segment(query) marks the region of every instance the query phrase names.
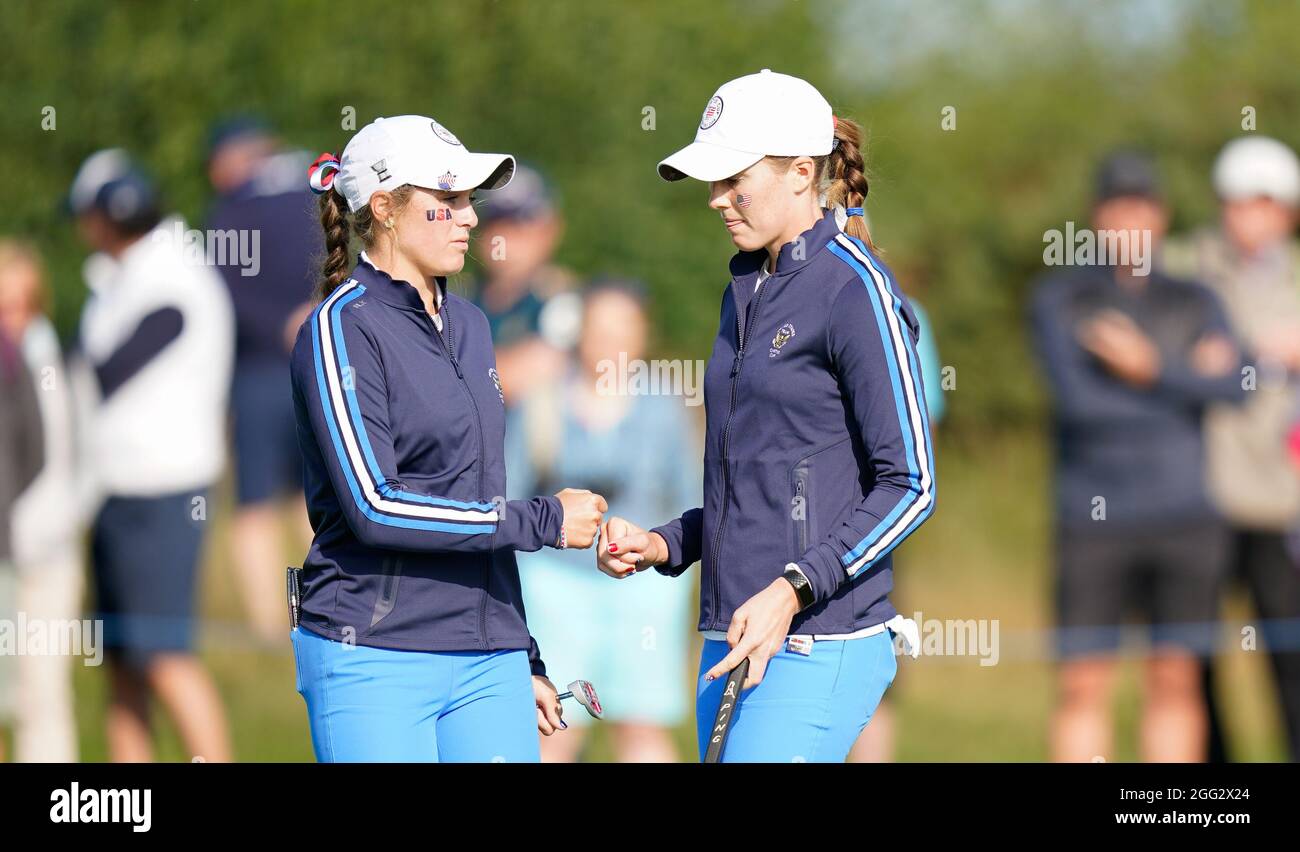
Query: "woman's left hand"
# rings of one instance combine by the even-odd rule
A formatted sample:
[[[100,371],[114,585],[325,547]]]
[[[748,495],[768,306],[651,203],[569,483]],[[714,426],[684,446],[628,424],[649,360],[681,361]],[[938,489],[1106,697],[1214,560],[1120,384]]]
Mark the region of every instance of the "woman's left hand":
[[[558,691],[549,679],[543,676],[533,675],[532,680],[533,689],[537,711],[538,729],[543,735],[549,736],[557,731],[567,728],[567,724],[562,721],[562,708],[558,696]]]
[[[779,652],[787,637],[792,619],[799,609],[797,593],[789,581],[779,577],[774,582],[740,606],[732,616],[727,636],[731,651],[716,665],[706,673],[706,680],[724,677],[746,657],[750,657],[750,669],[742,690],[761,683],[769,659]]]

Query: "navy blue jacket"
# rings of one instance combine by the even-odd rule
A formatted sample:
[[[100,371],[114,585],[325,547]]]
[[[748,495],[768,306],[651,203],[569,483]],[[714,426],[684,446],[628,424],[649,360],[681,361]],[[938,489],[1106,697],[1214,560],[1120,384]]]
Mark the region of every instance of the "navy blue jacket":
[[[1119,285],[1112,267],[1071,267],[1043,278],[1032,300],[1032,330],[1053,395],[1056,468],[1055,484],[1057,524],[1066,529],[1096,528],[1094,500],[1105,497],[1107,529],[1205,521],[1215,517],[1205,487],[1202,417],[1209,403],[1239,401],[1245,396],[1239,367],[1217,377],[1202,377],[1188,365],[1192,349],[1208,333],[1234,340],[1217,295],[1198,283],[1175,280],[1154,269],[1139,289]],[[1161,353],[1162,371],[1151,389],[1138,389],[1113,376],[1077,341],[1080,326],[1105,309],[1125,314],[1151,338]]]
[[[880,624],[896,614],[886,595],[892,589],[891,551],[934,511],[934,462],[916,344],[918,319],[884,264],[860,242],[842,233],[829,212],[824,218],[781,250],[776,273],[754,288],[767,252],[739,252],[731,262],[732,281],[723,299],[719,332],[704,377],[707,424],[703,506],[656,530],[667,542],[671,559],[658,570],[671,576],[702,560],[700,630],[726,630],[735,609],[782,574],[787,563],[796,563],[811,582],[816,603],[793,619],[793,633],[840,634]]]
[[[300,329],[292,357],[292,382],[299,440],[304,458],[306,498],[315,535],[303,567],[302,626],[324,636],[363,645],[410,650],[474,650],[529,649],[535,673],[544,670],[525,623],[515,553],[557,544],[563,519],[561,502],[553,496],[507,501],[504,456],[505,414],[486,317],[472,303],[448,292],[441,278],[443,333],[439,333],[414,287],[375,269],[363,254],[351,277],[322,302]]]

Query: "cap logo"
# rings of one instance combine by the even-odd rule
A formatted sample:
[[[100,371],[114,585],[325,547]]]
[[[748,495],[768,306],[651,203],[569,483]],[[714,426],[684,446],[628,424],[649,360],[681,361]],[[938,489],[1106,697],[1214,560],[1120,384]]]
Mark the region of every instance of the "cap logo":
[[[457,176],[448,171],[441,175],[437,180],[439,189],[444,190],[450,190],[454,184]]]
[[[389,179],[391,176],[386,167],[386,160],[380,160],[371,165],[372,170],[376,173],[378,181],[381,183]]]
[[[715,125],[723,111],[723,101],[720,96],[716,95],[709,100],[703,113],[699,127],[703,131]]]
[[[430,120],[431,127],[434,134],[443,141],[451,145],[459,146],[462,144],[457,137],[435,120]]]

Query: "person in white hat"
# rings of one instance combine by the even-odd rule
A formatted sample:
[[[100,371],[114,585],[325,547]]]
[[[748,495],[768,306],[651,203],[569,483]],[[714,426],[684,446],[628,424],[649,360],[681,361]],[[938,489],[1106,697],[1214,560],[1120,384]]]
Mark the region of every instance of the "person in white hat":
[[[1294,425],[1300,394],[1300,246],[1293,237],[1300,209],[1300,162],[1292,149],[1276,139],[1251,134],[1228,142],[1215,160],[1211,178],[1220,202],[1220,223],[1166,246],[1163,260],[1170,269],[1208,284],[1220,296],[1234,330],[1253,356],[1245,404],[1212,408],[1206,419],[1208,479],[1211,498],[1232,529],[1232,550],[1227,574],[1247,587],[1262,620],[1261,632],[1274,672],[1291,759],[1300,759],[1300,652],[1295,631],[1286,626],[1300,624],[1300,555],[1288,536],[1300,527],[1300,473],[1289,460],[1285,436]],[[1213,658],[1207,661],[1204,693],[1210,708],[1210,760],[1227,758],[1213,685],[1217,675]]]
[[[688,176],[709,184],[709,202],[736,246],[717,339],[704,377],[707,426],[703,504],[648,532],[618,517],[603,526],[597,565],[605,574],[625,578],[649,566],[675,577],[699,559],[702,569],[699,627],[705,637],[697,687],[697,730],[702,757],[718,735],[712,725],[729,672],[747,658],[750,665],[722,757],[726,761],[843,761],[896,674],[894,633],[919,653],[916,624],[899,616],[887,597],[892,586],[891,551],[932,514],[935,504],[934,465],[919,357],[917,316],[870,242],[862,206],[868,192],[858,124],[835,116],[825,98],[805,80],[765,70],[726,83],[707,101],[694,142],[658,164],[659,175],[670,181]]]
[[[563,727],[557,695],[526,624],[514,552],[590,546],[606,505],[602,496],[568,488],[553,496],[505,501],[504,400],[486,318],[471,302],[447,291],[446,277],[460,272],[476,223],[472,193],[507,184],[516,164],[510,155],[469,152],[451,132],[428,116],[381,117],[355,134],[340,158],[322,154],[309,172],[309,182],[318,193],[326,245],[319,305],[300,327],[292,355],[291,375],[307,502],[314,536],[300,574],[289,573],[290,609],[299,691],[306,701],[316,756],[321,761],[539,761],[538,736]],[[348,238],[354,231],[364,248],[353,267]]]

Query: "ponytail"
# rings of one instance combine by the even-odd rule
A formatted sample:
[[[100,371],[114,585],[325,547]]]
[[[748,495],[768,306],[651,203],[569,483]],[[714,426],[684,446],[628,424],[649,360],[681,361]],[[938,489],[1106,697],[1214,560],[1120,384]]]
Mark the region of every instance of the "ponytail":
[[[829,183],[826,190],[826,202],[828,207],[863,208],[869,188],[861,147],[864,133],[859,124],[849,119],[835,117],[834,147],[825,160],[824,176]],[[844,228],[845,232],[861,241],[874,252],[879,252],[871,239],[865,213],[848,216]]]
[[[342,167],[335,154],[325,152],[308,168],[308,181],[312,191],[320,195],[319,204],[320,218],[325,240],[325,255],[322,262],[321,277],[314,295],[318,301],[323,301],[347,279],[351,264],[349,249],[351,237],[355,236],[367,250],[373,247],[377,238],[372,210],[368,204],[354,213],[350,213],[342,196],[334,190],[334,180]],[[391,190],[390,196],[394,206],[393,213],[398,214],[409,203],[415,188],[408,183]],[[390,239],[396,239],[395,233]]]
[[[351,265],[351,257],[346,249],[351,237],[351,230],[343,200],[337,193],[330,191],[321,195],[321,228],[325,230],[325,259],[321,261],[321,281],[316,286],[316,299],[321,303],[347,279],[347,272]]]
[[[345,203],[338,193],[331,190],[321,194],[319,202],[320,219],[325,239],[325,255],[322,263],[321,276],[315,295],[318,301],[322,301],[347,279],[350,266],[349,244],[350,240],[350,225]]]

